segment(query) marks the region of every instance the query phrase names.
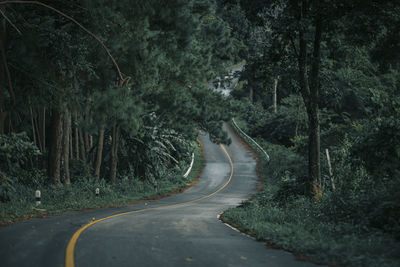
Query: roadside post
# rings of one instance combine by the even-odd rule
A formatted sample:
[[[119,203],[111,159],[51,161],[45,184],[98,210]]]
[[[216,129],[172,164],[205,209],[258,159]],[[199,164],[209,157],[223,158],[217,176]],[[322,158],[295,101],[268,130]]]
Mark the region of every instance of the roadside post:
[[[40,190],[36,190],[35,193],[36,206],[39,206],[41,203],[41,194]]]

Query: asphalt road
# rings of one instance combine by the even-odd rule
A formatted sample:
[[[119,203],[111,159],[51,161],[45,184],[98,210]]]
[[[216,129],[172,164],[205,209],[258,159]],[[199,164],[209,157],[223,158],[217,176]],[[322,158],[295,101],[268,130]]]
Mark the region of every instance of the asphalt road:
[[[244,266],[314,266],[310,263],[297,261],[293,255],[285,251],[267,248],[265,244],[232,229],[220,221],[217,216],[229,207],[236,206],[256,192],[257,178],[253,156],[242,146],[230,129],[227,129],[233,143],[225,149],[210,142],[206,135],[200,137],[205,149],[206,164],[198,183],[182,193],[149,203],[141,203],[117,209],[102,209],[80,212],[70,212],[41,219],[33,219],[0,228],[0,266],[64,266],[66,257],[73,260],[66,263],[79,266]],[[75,232],[76,241],[69,242]]]

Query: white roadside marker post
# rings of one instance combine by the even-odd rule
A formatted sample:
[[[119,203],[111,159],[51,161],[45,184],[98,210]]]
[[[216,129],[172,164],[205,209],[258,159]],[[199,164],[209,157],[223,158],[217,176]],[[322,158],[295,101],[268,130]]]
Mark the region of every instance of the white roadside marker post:
[[[40,190],[36,190],[35,194],[36,206],[39,206],[41,203],[41,194]]]

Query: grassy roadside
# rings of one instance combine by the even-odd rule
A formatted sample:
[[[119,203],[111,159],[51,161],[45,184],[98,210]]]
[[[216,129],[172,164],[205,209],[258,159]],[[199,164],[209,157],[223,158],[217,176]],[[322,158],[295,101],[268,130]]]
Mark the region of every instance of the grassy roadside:
[[[153,183],[132,178],[124,177],[115,184],[111,184],[107,183],[103,180],[87,179],[82,179],[68,186],[64,186],[57,188],[49,186],[37,188],[41,191],[42,196],[41,200],[42,204],[37,208],[35,206],[35,190],[26,186],[19,186],[16,190],[15,196],[7,203],[0,202],[0,225],[6,225],[13,222],[35,217],[43,217],[49,215],[71,210],[77,210],[106,207],[118,207],[134,203],[141,200],[152,199],[156,199],[180,192],[194,183],[195,183],[201,172],[204,162],[204,157],[201,144],[197,142],[193,144],[195,159],[191,172],[187,178],[182,178],[188,167],[187,162],[167,173],[157,181],[156,188]],[[96,197],[95,192],[96,187],[100,189],[100,196]]]
[[[268,152],[272,160],[268,166],[261,154],[254,147],[259,159],[258,171],[265,186],[254,198],[237,207],[228,210],[221,216],[222,220],[235,226],[243,231],[251,234],[261,241],[266,241],[269,246],[281,248],[295,253],[300,258],[328,264],[334,266],[400,266],[400,243],[392,236],[372,227],[368,227],[361,223],[344,220],[335,220],[328,216],[329,210],[336,207],[332,202],[332,198],[326,197],[318,204],[304,196],[293,198],[287,198],[290,190],[301,190],[301,188],[290,187],[290,178],[288,173],[302,173],[299,162],[305,159],[300,158],[289,149],[282,146],[271,144],[263,140],[256,141]],[[238,122],[240,127],[246,128],[245,122]]]

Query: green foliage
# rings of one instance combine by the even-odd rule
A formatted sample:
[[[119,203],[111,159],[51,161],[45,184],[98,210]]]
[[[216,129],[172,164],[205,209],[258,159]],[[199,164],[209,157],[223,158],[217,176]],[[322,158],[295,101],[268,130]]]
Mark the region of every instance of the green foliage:
[[[18,173],[19,169],[24,169],[28,168],[30,159],[31,161],[35,156],[39,156],[40,152],[37,148],[29,139],[25,132],[23,132],[18,134],[14,133],[10,135],[0,134],[0,167],[4,172],[9,174],[14,175]]]
[[[13,133],[10,135],[0,134],[0,201],[3,202],[10,200],[11,195],[16,192],[15,183],[32,184],[36,182],[35,178],[41,175],[35,175],[37,171],[35,170],[31,170],[33,163],[37,156],[41,155],[40,151],[29,140],[27,134],[23,132],[18,134]]]
[[[399,161],[400,159],[400,124],[395,113],[387,117],[378,117],[372,120],[365,121],[359,136],[355,138],[352,150],[353,155],[363,161],[368,171],[373,174],[374,177],[379,180],[386,179],[394,179],[394,174],[400,171]]]
[[[121,164],[127,168],[124,168],[132,171],[135,176],[141,179],[151,181],[157,180],[179,163],[178,160],[185,159],[189,157],[188,151],[190,148],[188,141],[184,137],[184,136],[171,129],[166,128],[162,118],[158,118],[154,112],[142,118],[144,126],[140,128],[138,134],[132,137],[128,136],[130,135],[125,136],[121,151]],[[137,159],[136,163],[131,161],[132,158]]]
[[[350,144],[346,141],[344,146],[333,154],[333,161],[335,177],[336,190],[326,189],[323,197],[320,202],[315,202],[307,197],[302,196],[301,177],[305,172],[306,163],[304,158],[297,154],[292,149],[279,145],[271,144],[259,139],[259,143],[269,153],[271,160],[269,164],[264,161],[262,153],[258,153],[260,161],[257,168],[262,175],[265,186],[253,199],[245,202],[237,208],[228,210],[222,215],[223,220],[233,224],[245,231],[254,234],[258,240],[263,240],[288,250],[303,254],[312,259],[327,263],[351,266],[394,266],[400,263],[397,252],[400,248],[398,240],[399,228],[399,181],[397,177],[390,181],[374,183],[363,167],[356,167],[359,162],[351,161]]]
[[[222,120],[227,119],[229,113],[223,97],[213,92],[206,84],[234,62],[236,44],[232,42],[230,29],[215,1],[152,0],[148,1],[86,1],[55,2],[48,4],[61,12],[56,12],[33,3],[7,5],[6,14],[23,34],[19,35],[5,20],[7,36],[4,42],[6,55],[16,99],[15,105],[11,107],[11,96],[7,90],[0,90],[0,109],[8,112],[6,132],[26,131],[31,140],[37,140],[42,152],[50,151],[55,139],[49,131],[54,125],[51,118],[55,110],[63,115],[72,113],[72,130],[78,130],[82,136],[77,142],[83,149],[79,148],[80,159],[72,158],[71,163],[71,179],[74,183],[82,176],[89,177],[94,169],[94,161],[100,130],[105,130],[101,176],[107,176],[111,168],[105,164],[111,160],[112,138],[116,139],[112,130],[115,124],[121,129],[118,172],[121,176],[133,171],[144,179],[147,174],[157,177],[172,167],[170,162],[183,156],[189,148],[178,143],[189,143],[194,140],[198,129],[209,131],[215,142],[229,142],[221,129]],[[46,159],[42,158],[32,166],[45,173]],[[146,121],[150,113],[159,121],[153,124]],[[121,86],[120,75],[131,78]],[[84,29],[60,13],[71,17],[82,25]],[[8,86],[1,79],[2,88]],[[136,150],[125,145],[133,145]],[[147,166],[142,171],[139,166]]]
[[[97,123],[98,121],[100,125],[88,125],[94,128],[104,127],[107,125],[112,125],[113,122],[118,122],[124,130],[128,132],[131,135],[136,135],[140,124],[140,116],[143,111],[142,108],[142,104],[134,88],[127,86],[122,87],[110,86],[107,90],[94,92],[92,97],[93,105],[92,113],[94,113],[93,118]]]
[[[244,34],[241,30],[234,34],[244,36],[254,44],[248,44],[246,72],[242,79],[246,87],[234,91],[233,96],[241,102],[234,104],[235,116],[243,119],[241,127],[261,144],[271,156],[270,165],[258,164],[266,185],[252,200],[244,203],[241,207],[227,211],[223,216],[228,220],[253,233],[260,239],[275,243],[285,248],[309,255],[330,263],[351,266],[399,266],[399,193],[400,189],[399,166],[399,96],[399,72],[398,33],[393,27],[399,23],[399,8],[396,1],[329,1],[322,2],[306,1],[312,8],[307,18],[299,21],[300,5],[294,1],[224,1],[230,7],[240,6],[250,27]],[[308,55],[314,52],[311,43],[314,34],[317,13],[322,14],[321,59],[318,85],[320,93],[318,97],[321,144],[321,160],[323,191],[323,198],[318,203],[304,197],[304,184],[307,173],[305,162],[307,158],[308,122],[303,102],[299,100],[298,66],[299,52],[299,32],[303,32],[306,41],[311,44],[306,47]],[[270,89],[278,76],[278,113],[272,113]],[[329,174],[325,151],[329,149],[332,163],[333,177]],[[310,66],[315,63],[315,59],[307,61]],[[252,94],[254,99],[247,100]]]
[[[186,178],[182,177],[189,165],[190,158],[183,160],[178,168],[170,169],[162,174],[164,175],[158,179],[156,184],[148,180],[143,180],[138,177],[133,176],[133,173],[121,175],[121,178],[115,184],[111,184],[104,179],[98,179],[83,177],[76,177],[71,185],[67,186],[61,185],[57,187],[44,183],[35,185],[35,187],[18,183],[14,183],[14,193],[9,195],[8,203],[0,202],[0,224],[9,223],[17,219],[33,217],[38,215],[49,214],[53,214],[68,210],[74,210],[90,208],[107,207],[117,207],[129,204],[137,200],[149,198],[155,198],[178,191],[190,184],[198,175],[204,163],[203,157],[199,143],[194,143],[190,145],[195,155],[195,161],[190,175]],[[44,211],[39,211],[34,209],[35,197],[35,189],[41,190],[41,203],[40,209],[44,209]],[[100,189],[100,196],[96,198],[95,191],[96,187]]]

